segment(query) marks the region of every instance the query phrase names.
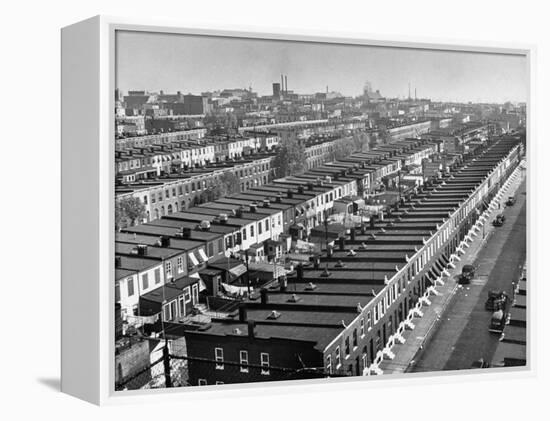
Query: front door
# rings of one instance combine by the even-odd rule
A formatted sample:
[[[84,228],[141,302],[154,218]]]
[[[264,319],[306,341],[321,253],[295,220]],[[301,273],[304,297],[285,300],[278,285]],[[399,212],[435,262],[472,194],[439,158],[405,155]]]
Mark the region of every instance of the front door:
[[[198,284],[194,284],[192,287],[192,303],[194,307],[199,302],[198,289]]]

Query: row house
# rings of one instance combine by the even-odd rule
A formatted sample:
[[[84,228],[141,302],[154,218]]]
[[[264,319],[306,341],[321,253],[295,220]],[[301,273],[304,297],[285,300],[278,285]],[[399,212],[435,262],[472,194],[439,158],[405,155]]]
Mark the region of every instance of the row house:
[[[139,298],[141,294],[146,293],[164,284],[165,280],[164,275],[164,270],[162,262],[155,259],[151,259],[136,255],[128,256],[120,256],[115,256],[115,302],[121,304],[121,311],[123,319],[129,316],[139,316]]]
[[[391,357],[396,337],[413,317],[421,317],[417,310],[429,289],[441,282],[466,236],[473,226],[486,201],[491,199],[519,162],[517,141],[499,141],[474,161],[455,170],[445,180],[422,188],[418,194],[386,218],[357,233],[355,227],[338,239],[336,249],[328,248],[308,266],[299,266],[286,282],[281,280],[243,302],[235,318],[213,321],[206,329],[185,332],[189,360],[189,380],[194,385],[279,380],[300,378],[383,374],[385,358]]]
[[[271,180],[271,156],[268,156],[249,161],[239,161],[232,165],[216,166],[192,172],[173,173],[162,177],[152,178],[138,182],[128,180],[125,184],[116,186],[116,195],[119,200],[125,197],[138,197],[145,206],[146,214],[143,222],[151,221],[202,203],[201,195],[210,187],[217,184],[224,173],[228,171],[232,172],[239,180],[241,191],[265,185]]]
[[[123,150],[138,147],[145,147],[153,145],[169,144],[178,141],[199,141],[205,137],[207,132],[207,128],[195,128],[193,129],[162,133],[148,135],[119,138],[115,140],[115,150]]]

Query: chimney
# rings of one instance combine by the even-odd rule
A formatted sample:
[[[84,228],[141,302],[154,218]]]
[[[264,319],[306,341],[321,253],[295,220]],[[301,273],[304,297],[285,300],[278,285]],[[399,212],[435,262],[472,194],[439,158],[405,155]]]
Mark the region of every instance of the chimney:
[[[299,264],[296,269],[297,273],[297,280],[298,282],[302,282],[303,280],[303,266],[300,264]]]
[[[286,292],[287,288],[287,280],[286,276],[281,276],[279,279],[280,287],[280,291],[282,292]]]
[[[160,238],[160,246],[163,247],[169,247],[170,243],[170,237],[165,235],[162,235]]]
[[[314,186],[312,182],[308,182],[307,186],[308,190],[312,191]]]
[[[281,91],[283,94],[285,90],[284,85],[285,87],[284,82],[284,78],[282,74],[281,75]]]
[[[339,247],[340,251],[344,251],[345,249],[345,237],[341,236],[343,237],[339,237]]]
[[[116,256],[115,259],[115,268],[119,268],[121,265],[121,258],[120,256]]]
[[[287,190],[287,197],[291,199],[293,198],[293,194],[292,190],[288,189],[290,190]]]
[[[242,304],[239,307],[239,321],[243,323],[247,321],[247,310],[246,305]]]
[[[320,260],[319,256],[314,256],[313,259],[313,265],[315,269],[318,269],[320,264]]]
[[[352,242],[355,241],[355,230],[354,228],[350,228],[350,239]]]
[[[235,212],[237,218],[242,218],[243,214],[243,210],[240,206],[240,208],[237,208]]]
[[[257,211],[257,207],[256,203],[252,203],[249,205],[250,211],[251,213],[255,213]]]
[[[278,192],[276,197],[275,200],[276,203],[281,203],[282,199],[282,193],[280,192]]]
[[[182,227],[182,238],[189,239],[191,235],[191,228],[189,227]]]
[[[299,194],[303,194],[304,192],[304,188],[301,184],[299,187],[298,185],[298,192]]]
[[[285,74],[285,95],[288,91],[287,78],[287,77]]]
[[[255,337],[255,321],[253,320],[248,320],[248,335],[249,339],[254,339]]]
[[[261,300],[261,304],[266,305],[268,301],[268,293],[267,289],[263,288],[260,291]]]

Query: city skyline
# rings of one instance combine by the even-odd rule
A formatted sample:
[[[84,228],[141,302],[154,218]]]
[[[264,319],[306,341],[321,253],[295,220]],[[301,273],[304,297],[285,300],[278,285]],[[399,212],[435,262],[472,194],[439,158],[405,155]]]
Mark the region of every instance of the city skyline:
[[[261,95],[272,95],[272,83],[279,82],[281,73],[288,76],[288,89],[301,94],[330,91],[337,91],[346,96],[357,96],[362,93],[364,84],[368,81],[385,96],[391,98],[407,98],[410,89],[412,98],[416,90],[418,98],[428,98],[434,101],[503,103],[508,102],[524,102],[527,98],[527,61],[525,56],[513,55],[413,49],[270,40],[121,31],[117,33],[116,73],[118,90],[140,90],[191,93],[196,94],[230,88],[251,88]]]

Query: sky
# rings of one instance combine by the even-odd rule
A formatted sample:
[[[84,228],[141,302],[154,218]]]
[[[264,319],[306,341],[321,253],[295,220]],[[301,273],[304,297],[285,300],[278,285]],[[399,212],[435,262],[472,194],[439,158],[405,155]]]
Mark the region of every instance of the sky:
[[[116,45],[116,72],[117,86],[124,94],[129,90],[139,90],[190,93],[194,94],[228,88],[251,88],[261,95],[272,95],[272,83],[279,82],[281,73],[287,75],[288,89],[301,94],[330,91],[336,91],[348,96],[360,95],[367,80],[386,97],[407,97],[410,82],[412,97],[416,88],[418,98],[429,98],[434,101],[487,102],[526,101],[528,73],[526,56],[498,54],[446,51],[304,42],[155,33],[131,31],[118,31]]]

